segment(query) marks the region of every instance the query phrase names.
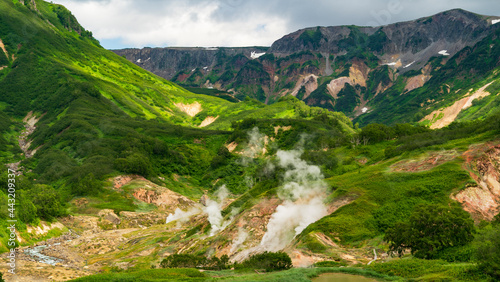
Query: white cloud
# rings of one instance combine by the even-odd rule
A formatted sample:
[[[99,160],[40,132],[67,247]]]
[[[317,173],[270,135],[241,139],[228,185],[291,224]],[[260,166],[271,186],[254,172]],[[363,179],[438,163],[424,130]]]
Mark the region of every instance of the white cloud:
[[[289,33],[301,28],[319,26],[348,25],[379,25],[401,21],[411,20],[430,15],[449,9],[460,8],[484,15],[500,15],[500,0],[444,0],[440,1],[428,0],[351,0],[348,4],[340,0],[313,0],[309,1],[293,0],[255,0],[249,1],[239,0],[54,0],[54,2],[65,5],[78,19],[85,28],[92,31],[95,37],[103,42],[113,42],[122,47],[167,46],[249,46],[259,45],[269,46],[276,40]]]
[[[57,2],[64,5],[74,13],[82,25],[93,32],[95,37],[101,40],[120,38],[123,43],[130,47],[161,46],[246,46],[260,45],[268,46],[275,40],[277,35],[286,33],[286,21],[278,16],[272,16],[265,14],[257,14],[251,17],[234,18],[229,21],[213,16],[225,4],[215,1],[208,1],[184,2],[176,1],[164,3],[160,5],[150,1],[149,5],[155,5],[156,9],[141,7],[129,0],[111,0],[107,2],[58,0]]]

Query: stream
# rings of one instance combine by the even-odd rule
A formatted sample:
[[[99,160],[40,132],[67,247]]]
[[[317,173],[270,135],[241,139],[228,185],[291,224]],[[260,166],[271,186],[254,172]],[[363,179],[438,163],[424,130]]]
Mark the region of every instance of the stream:
[[[46,249],[53,252],[48,254],[55,254],[59,253],[55,247],[59,246],[64,243],[72,241],[74,239],[79,237],[79,235],[75,233],[70,229],[69,229],[68,233],[56,238],[48,239],[44,245],[34,246],[26,248],[21,252],[31,260],[41,263],[52,265],[60,264],[64,264],[68,263],[68,260],[51,256],[44,254]]]
[[[31,248],[27,248],[25,251],[24,249],[24,254],[32,258],[36,261],[42,263],[49,264],[54,266],[58,263],[63,263],[63,259],[61,259],[45,255],[41,253],[43,250],[48,248],[52,245],[42,245]],[[56,243],[53,245],[60,245],[60,243]]]

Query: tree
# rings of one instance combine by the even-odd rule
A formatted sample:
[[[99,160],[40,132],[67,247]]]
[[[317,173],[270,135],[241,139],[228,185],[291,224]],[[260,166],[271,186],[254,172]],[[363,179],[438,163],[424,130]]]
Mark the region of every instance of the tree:
[[[50,220],[55,217],[63,215],[63,208],[60,201],[59,195],[55,189],[47,185],[35,185],[30,192],[32,201],[36,208],[38,216],[43,219]]]
[[[273,271],[290,269],[292,267],[292,263],[291,259],[287,253],[281,252],[263,252],[265,253],[253,255],[242,263],[242,266],[246,268],[260,269],[264,269],[267,271]]]
[[[94,195],[98,193],[102,185],[99,180],[95,179],[95,178],[93,173],[88,173],[85,177],[81,178],[79,177],[77,182],[72,186],[72,192],[76,195],[80,196],[89,195]]]
[[[394,137],[395,134],[393,129],[385,125],[381,124],[370,124],[364,127],[363,126],[360,136],[361,139],[366,140],[366,142],[371,141],[369,142],[375,143],[380,142],[385,140],[389,140]]]
[[[37,209],[30,199],[26,191],[22,190],[21,190],[17,193],[19,193],[18,199],[21,204],[17,211],[17,215],[22,222],[26,223],[33,223],[37,218]]]
[[[500,224],[494,224],[489,226],[477,236],[474,243],[476,250],[475,254],[475,258],[478,263],[480,269],[486,273],[490,275],[496,279],[500,279]],[[499,217],[497,214],[497,218]]]
[[[466,212],[457,204],[449,206],[434,204],[428,205],[419,205],[411,215],[408,222],[397,222],[394,227],[387,230],[384,240],[390,243],[390,252],[396,252],[400,257],[406,249],[410,249],[412,254],[416,257],[429,259],[434,257],[440,251],[450,247],[461,246],[473,241],[474,223],[469,214]]]

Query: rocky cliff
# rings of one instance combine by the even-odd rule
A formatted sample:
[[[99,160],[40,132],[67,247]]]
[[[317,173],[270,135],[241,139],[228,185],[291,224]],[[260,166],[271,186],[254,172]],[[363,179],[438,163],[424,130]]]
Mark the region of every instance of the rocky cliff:
[[[205,48],[201,47],[191,48],[174,48],[158,48],[128,49],[114,50],[112,51],[124,57],[145,69],[167,79],[172,79],[179,71],[189,71],[199,69],[206,75],[211,71],[213,67],[226,57],[233,57],[241,54],[250,59],[252,52],[261,52],[262,48],[256,47],[228,48]]]
[[[437,104],[438,99],[427,97],[441,88],[451,86],[447,90],[450,97],[441,97],[442,101],[449,103],[458,99],[449,93],[461,91],[461,87],[454,88],[449,78],[442,75],[443,68],[450,74],[464,59],[479,56],[473,51],[484,52],[488,46],[497,46],[490,40],[484,40],[490,36],[492,40],[499,26],[498,17],[478,15],[461,9],[456,9],[419,19],[377,27],[341,26],[305,28],[284,36],[269,47],[221,48],[154,48],[114,50],[139,66],[167,79],[188,86],[211,88],[227,91],[234,97],[241,100],[250,97],[269,104],[286,95],[293,95],[308,104],[342,112],[363,123],[404,121],[413,122],[424,117],[414,116],[424,108],[427,115],[443,106]],[[376,114],[385,104],[393,107],[409,106],[414,108],[399,111],[402,115],[386,120]],[[404,94],[411,93],[417,97],[419,109],[415,100],[409,105],[411,98],[395,103],[391,96]],[[475,72],[468,79],[470,86],[484,76]],[[488,72],[499,66],[497,62],[479,72]],[[489,57],[495,57],[497,48],[490,47]],[[425,93],[417,93],[428,85],[432,88]],[[308,82],[313,75],[314,82]],[[436,101],[429,105],[426,101]],[[431,79],[437,75],[440,79]],[[479,43],[482,47],[474,48]],[[476,60],[474,64],[481,64]]]

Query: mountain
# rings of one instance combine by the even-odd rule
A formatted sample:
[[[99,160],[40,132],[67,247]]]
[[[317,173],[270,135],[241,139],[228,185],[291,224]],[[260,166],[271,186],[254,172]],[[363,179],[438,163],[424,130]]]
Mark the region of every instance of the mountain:
[[[489,61],[486,67],[479,64],[465,85],[449,78],[461,76],[453,70],[467,58],[469,62],[483,56],[498,57],[495,41],[498,33],[497,17],[479,15],[460,9],[455,9],[420,19],[377,27],[342,26],[306,28],[287,35],[273,43],[270,48],[213,48],[209,51],[201,48],[156,48],[113,50],[118,54],[154,73],[187,86],[214,88],[229,92],[234,97],[241,100],[248,96],[270,105],[283,96],[294,96],[310,105],[342,112],[361,124],[376,122],[393,123],[397,121],[414,122],[424,122],[424,117],[471,94],[464,90],[473,87],[475,91],[494,80],[495,75],[481,85],[474,84],[483,80],[499,63]],[[435,95],[443,89],[447,92],[459,91],[459,95]],[[389,107],[395,115],[386,115]],[[438,127],[451,122],[441,122]],[[494,46],[486,54],[488,46]],[[446,117],[452,121],[457,118]],[[443,76],[444,71],[450,75]]]
[[[365,64],[371,56],[360,58],[334,58],[345,63],[331,71],[341,74],[317,78],[319,87],[308,95],[315,99],[326,81],[353,79],[341,90],[355,95],[364,89],[355,83],[365,69],[382,77],[389,75],[386,105],[385,113],[360,115],[390,121],[404,121],[405,113],[396,110],[409,109],[422,116],[435,108],[409,107],[432,95],[451,97],[438,102],[460,109],[471,103],[454,124],[434,129],[418,123],[370,124],[361,128],[342,113],[311,106],[288,94],[269,105],[243,95],[238,103],[230,92],[190,88],[210,95],[196,94],[153,74],[101,46],[65,7],[40,0],[0,0],[0,162],[4,168],[0,173],[0,238],[0,272],[7,281],[43,281],[75,279],[79,281],[250,280],[306,280],[325,272],[344,272],[390,280],[486,281],[498,278],[499,223],[500,120],[497,97],[498,30],[486,25],[489,30],[476,38],[477,43],[451,56],[432,58],[428,64],[431,77],[424,86],[401,95],[397,91],[410,79],[421,75],[412,70],[399,74],[389,66]],[[240,63],[241,69],[227,71],[249,89],[267,80],[259,65],[273,66],[311,57],[325,62],[329,56],[319,57],[317,51],[298,51],[280,59],[258,47],[211,50],[179,49],[169,55],[180,58],[197,51],[204,64],[224,57],[221,69]],[[305,62],[289,68],[290,74],[322,68]],[[427,123],[435,125],[449,112],[435,113]],[[425,94],[444,81],[451,84],[440,92]],[[467,91],[479,100],[459,98]],[[456,96],[465,104],[453,105]],[[245,56],[252,51],[254,60]],[[186,59],[187,65],[197,63]]]

